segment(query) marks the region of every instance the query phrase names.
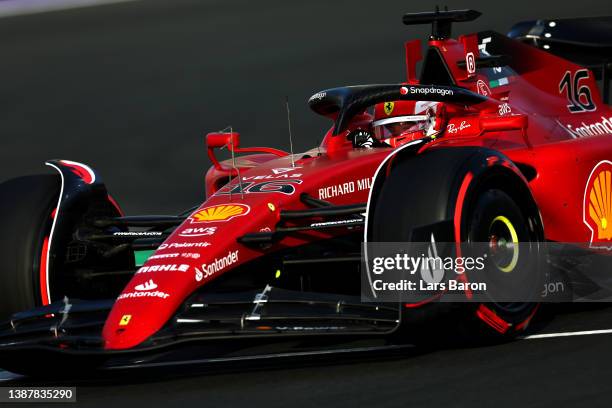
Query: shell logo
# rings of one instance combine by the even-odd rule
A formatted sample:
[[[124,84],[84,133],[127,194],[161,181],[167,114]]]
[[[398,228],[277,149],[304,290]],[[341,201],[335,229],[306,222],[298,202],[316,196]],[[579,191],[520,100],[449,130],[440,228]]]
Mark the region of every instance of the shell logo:
[[[247,215],[250,211],[250,207],[243,204],[225,204],[221,205],[218,205],[207,207],[196,212],[191,216],[191,222],[201,223],[212,222],[224,222],[240,216]]]
[[[584,221],[592,233],[590,242],[592,247],[602,246],[608,249],[612,249],[612,162],[608,161],[600,161],[594,168],[591,173],[585,189],[584,206]]]

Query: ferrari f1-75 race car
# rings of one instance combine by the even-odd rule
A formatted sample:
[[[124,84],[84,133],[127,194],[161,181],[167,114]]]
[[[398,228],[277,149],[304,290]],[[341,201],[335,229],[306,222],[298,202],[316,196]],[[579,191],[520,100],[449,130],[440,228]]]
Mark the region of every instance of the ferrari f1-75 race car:
[[[206,175],[206,201],[175,216],[126,216],[110,195],[99,173],[85,164],[67,160],[48,160],[51,174],[21,177],[0,183],[0,368],[24,374],[51,374],[62,371],[129,368],[253,358],[375,350],[415,343],[440,329],[506,340],[524,332],[538,311],[539,302],[476,301],[459,304],[441,301],[443,290],[417,301],[384,302],[364,298],[363,243],[406,242],[486,242],[492,252],[504,250],[508,260],[488,266],[513,285],[521,278],[521,243],[534,247],[546,242],[587,243],[586,249],[605,255],[612,245],[612,110],[608,106],[612,18],[541,20],[516,24],[508,36],[491,31],[451,38],[451,24],[473,20],[481,14],[471,9],[405,14],[404,24],[431,24],[432,32],[423,56],[419,39],[405,43],[406,79],[402,83],[340,87],[315,93],[307,102],[313,111],[334,121],[320,145],[299,155],[265,147],[244,148],[236,131],[208,133],[206,140],[211,166]],[[224,148],[232,157],[221,161],[216,156]],[[602,80],[604,92],[599,93],[597,80]]]

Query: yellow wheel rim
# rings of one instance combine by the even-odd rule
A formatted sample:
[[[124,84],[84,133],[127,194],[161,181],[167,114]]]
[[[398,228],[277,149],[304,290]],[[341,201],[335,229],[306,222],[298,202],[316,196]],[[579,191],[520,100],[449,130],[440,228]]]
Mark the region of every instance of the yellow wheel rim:
[[[510,233],[511,239],[513,246],[513,253],[512,258],[510,262],[507,266],[497,266],[502,272],[509,273],[513,271],[516,266],[518,262],[519,254],[519,241],[517,232],[513,225],[507,217],[503,216],[496,216],[491,223],[491,227],[495,222],[502,222],[506,227]]]

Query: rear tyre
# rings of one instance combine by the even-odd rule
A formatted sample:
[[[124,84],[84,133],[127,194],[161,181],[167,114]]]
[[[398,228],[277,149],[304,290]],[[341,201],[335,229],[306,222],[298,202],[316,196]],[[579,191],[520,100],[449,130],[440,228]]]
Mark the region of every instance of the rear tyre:
[[[536,264],[542,261],[535,232],[530,229],[527,219],[516,202],[501,189],[491,188],[478,194],[474,204],[467,215],[464,239],[469,242],[489,243],[488,261],[486,264],[489,283],[494,283],[496,288],[502,287],[514,294],[517,299],[535,299],[542,287],[543,277],[540,273],[533,275],[535,270],[543,270]],[[467,318],[465,335],[469,337],[470,333],[479,334],[486,339],[505,339],[512,338],[524,331],[538,308],[539,303],[521,302],[495,302],[493,293],[491,302],[475,304],[466,304],[464,312]]]
[[[43,252],[45,241],[49,237],[53,219],[52,214],[56,207],[62,185],[57,175],[35,175],[16,178],[0,183],[0,321],[9,318],[11,314],[38,306],[43,305],[43,292],[44,278],[41,279],[41,267],[45,269]]]
[[[535,204],[528,196],[528,189],[519,188],[522,181],[500,166],[489,167],[486,159],[494,154],[484,151],[481,155],[477,149],[458,148],[427,152],[402,160],[398,159],[383,178],[375,181],[368,222],[368,242],[428,242],[433,231],[438,242],[444,242],[443,236],[451,242],[455,240],[453,224],[459,222],[461,242],[491,242],[519,243],[527,248],[514,259],[512,252],[496,259],[497,263],[487,262],[488,276],[512,287],[523,287],[521,300],[537,298],[540,279],[521,271],[535,271],[544,258],[538,254],[543,233]],[[450,303],[430,299],[423,302],[401,305],[401,323],[396,333],[398,337],[421,344],[438,345],[476,344],[511,339],[525,330],[538,308],[538,304],[522,302],[509,303],[497,302],[493,296],[490,301],[479,303],[474,302]],[[463,203],[460,220],[453,219],[458,182],[466,179],[466,162],[474,175]]]

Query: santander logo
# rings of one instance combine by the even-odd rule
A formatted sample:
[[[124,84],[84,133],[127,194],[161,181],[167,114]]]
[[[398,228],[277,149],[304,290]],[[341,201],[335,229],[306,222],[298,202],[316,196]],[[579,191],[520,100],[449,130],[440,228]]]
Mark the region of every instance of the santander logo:
[[[156,289],[158,287],[151,278],[150,280],[142,284],[137,285],[135,288],[136,291],[148,291]]]

